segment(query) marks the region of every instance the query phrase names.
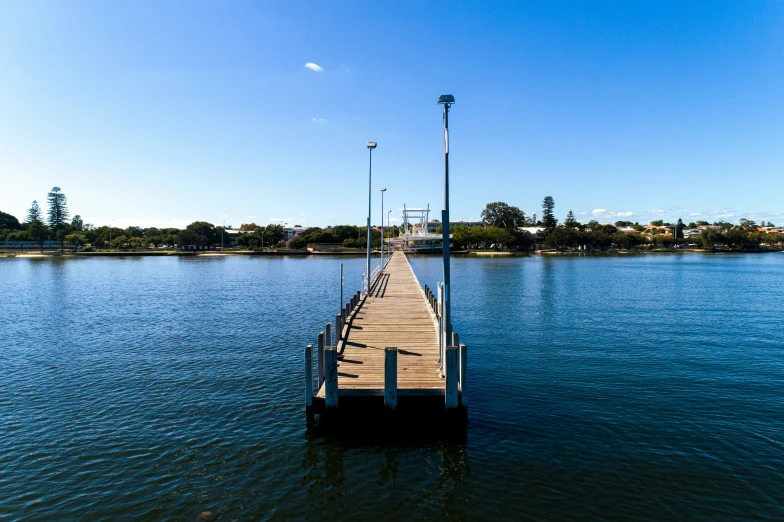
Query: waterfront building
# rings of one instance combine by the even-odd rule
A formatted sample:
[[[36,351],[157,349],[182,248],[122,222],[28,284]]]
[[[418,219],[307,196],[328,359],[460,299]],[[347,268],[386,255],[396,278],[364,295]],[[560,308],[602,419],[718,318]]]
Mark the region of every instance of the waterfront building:
[[[283,230],[286,240],[292,239],[292,238],[300,236],[306,229],[298,224],[293,227],[285,227]]]

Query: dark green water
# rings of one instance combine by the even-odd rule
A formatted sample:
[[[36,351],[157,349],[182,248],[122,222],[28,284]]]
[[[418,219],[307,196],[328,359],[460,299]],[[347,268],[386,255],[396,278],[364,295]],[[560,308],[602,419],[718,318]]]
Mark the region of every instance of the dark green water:
[[[356,289],[364,260],[269,258],[0,259],[0,520],[195,520],[201,511],[213,511],[215,520],[294,519],[508,519],[711,520],[784,519],[784,254],[757,255],[459,259],[453,261],[454,322],[470,352],[470,409],[466,436],[372,435],[316,434],[305,429],[302,352],[339,308],[337,281],[340,261],[346,262],[347,288]],[[412,258],[419,281],[434,286],[441,274],[438,258]]]

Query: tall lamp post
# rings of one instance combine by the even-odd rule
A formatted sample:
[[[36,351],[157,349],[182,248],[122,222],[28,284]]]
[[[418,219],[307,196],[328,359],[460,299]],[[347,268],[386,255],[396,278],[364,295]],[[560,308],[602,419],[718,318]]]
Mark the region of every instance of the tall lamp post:
[[[449,147],[448,124],[448,112],[451,105],[456,101],[452,94],[438,96],[438,103],[444,106],[443,120],[444,122],[444,207],[442,214],[443,269],[444,286],[443,301],[443,319],[445,327],[445,336],[444,340],[445,346],[451,343],[452,330],[451,319],[451,291],[450,254],[449,181]]]
[[[384,199],[384,193],[386,190],[386,188],[380,188],[381,196],[381,268],[384,269],[384,228],[383,224],[384,222],[383,218],[384,210],[383,211],[384,205],[383,203]]]
[[[112,228],[113,224],[115,221],[115,219],[113,219],[110,224],[109,231],[110,239],[109,246],[110,252],[112,248]]]
[[[377,147],[377,142],[367,142],[367,147],[369,151],[369,172],[368,203],[367,226],[367,246],[366,281],[366,293],[369,292],[371,271],[371,232],[370,228],[371,204],[371,193],[372,171],[372,150]]]

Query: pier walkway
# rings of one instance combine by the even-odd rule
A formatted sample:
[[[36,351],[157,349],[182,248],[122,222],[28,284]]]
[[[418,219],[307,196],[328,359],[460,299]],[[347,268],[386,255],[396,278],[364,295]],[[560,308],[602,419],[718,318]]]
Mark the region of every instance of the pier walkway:
[[[389,412],[397,409],[397,397],[441,397],[446,409],[465,408],[466,400],[464,392],[466,360],[466,345],[459,345],[457,333],[449,343],[443,342],[439,300],[427,287],[421,287],[404,252],[396,251],[382,270],[372,279],[369,291],[364,295],[357,291],[335,319],[335,340],[332,339],[332,324],[328,323],[324,332],[319,333],[316,355],[311,345],[306,348],[306,407],[310,423],[314,414],[337,412],[342,397],[384,397],[384,407]],[[313,371],[313,363],[317,361],[317,370]]]

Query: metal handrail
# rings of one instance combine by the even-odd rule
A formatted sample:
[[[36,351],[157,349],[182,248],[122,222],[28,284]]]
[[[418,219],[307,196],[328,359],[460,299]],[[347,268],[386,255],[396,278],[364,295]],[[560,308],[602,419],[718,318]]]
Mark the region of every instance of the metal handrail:
[[[371,268],[371,276],[369,281],[365,272],[363,272],[362,277],[362,285],[363,291],[366,295],[369,291],[370,286],[374,283],[382,271],[381,262],[377,261]]]

